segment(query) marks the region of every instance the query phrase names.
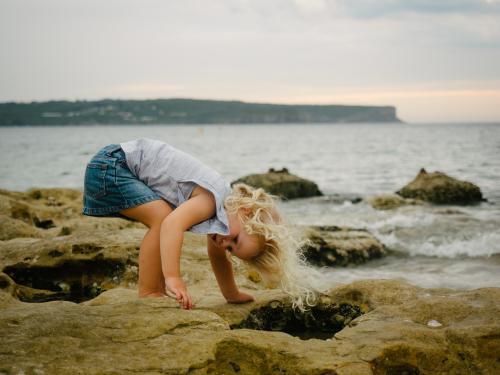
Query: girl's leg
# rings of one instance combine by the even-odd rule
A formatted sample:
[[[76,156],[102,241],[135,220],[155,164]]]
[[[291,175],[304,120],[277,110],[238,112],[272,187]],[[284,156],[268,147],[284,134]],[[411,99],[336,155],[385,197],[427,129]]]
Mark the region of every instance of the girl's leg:
[[[156,200],[131,208],[120,211],[121,214],[141,222],[146,225],[149,229],[144,237],[140,247],[139,260],[139,297],[152,296],[160,296],[165,294],[165,281],[163,276],[161,267],[160,244],[160,229],[163,219],[174,210],[163,200]]]

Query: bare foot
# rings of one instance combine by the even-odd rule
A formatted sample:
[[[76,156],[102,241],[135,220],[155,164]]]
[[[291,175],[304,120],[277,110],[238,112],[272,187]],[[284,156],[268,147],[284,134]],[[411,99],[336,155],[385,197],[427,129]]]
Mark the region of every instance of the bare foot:
[[[162,297],[166,297],[168,296],[163,293],[159,292],[149,292],[151,293],[147,293],[139,294],[140,299],[141,298],[148,297],[157,297],[155,298]]]

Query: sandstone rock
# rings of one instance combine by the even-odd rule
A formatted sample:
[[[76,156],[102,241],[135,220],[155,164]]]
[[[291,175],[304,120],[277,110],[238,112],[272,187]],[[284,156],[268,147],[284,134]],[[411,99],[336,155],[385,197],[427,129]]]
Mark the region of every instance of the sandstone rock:
[[[121,285],[127,285],[128,282],[135,283],[138,274],[130,268],[137,265],[138,244],[144,234],[144,230],[129,230],[120,232],[118,240],[115,233],[96,232],[72,236],[40,239],[28,238],[20,238],[0,243],[0,270],[13,279],[20,287],[17,291],[17,295],[21,300],[30,301],[44,301],[56,299],[65,299],[77,301],[91,298],[103,291]]]
[[[94,297],[105,291],[118,286],[132,287],[136,285],[138,274],[138,254],[140,244],[147,230],[143,224],[119,218],[100,218],[81,215],[81,193],[71,189],[33,189],[26,192],[13,192],[0,189],[0,207],[1,239],[7,241],[0,241],[0,271],[13,280],[15,287],[11,287],[11,295],[23,301],[38,302],[56,300],[84,301]],[[193,283],[208,279],[215,280],[206,252],[206,237],[186,232],[184,243],[189,250],[184,251],[181,261],[183,276],[186,282]],[[35,227],[32,218],[45,210],[50,213],[55,227],[46,229]],[[237,275],[238,283],[254,288],[262,288],[241,272]]]
[[[17,192],[0,189],[0,213],[7,215],[15,219],[22,220],[29,224],[33,224],[50,225],[42,222],[49,220],[74,218],[81,216],[82,198],[82,192],[74,189],[69,189],[55,188],[53,189],[31,189],[25,192]]]
[[[109,290],[93,300],[80,304],[62,301],[34,304],[11,302],[0,309],[0,371],[7,373],[174,373],[178,374],[239,373],[246,374],[285,373],[301,374],[456,373],[497,373],[500,369],[498,361],[500,324],[498,320],[500,292],[498,288],[487,288],[463,292],[440,289],[422,289],[400,281],[365,280],[331,289],[316,309],[305,316],[294,317],[287,296],[276,290],[261,290],[254,292],[257,302],[240,305],[225,304],[221,296],[211,296],[215,283],[209,283],[192,294],[198,306],[192,311],[181,310],[171,298],[154,298],[138,299],[134,290],[119,288]],[[325,329],[321,338],[301,339],[298,331],[291,334],[279,331],[281,318],[306,321],[320,331]],[[431,328],[426,324],[431,320],[439,321],[443,326]],[[271,330],[249,329],[247,324]],[[332,323],[337,326],[325,338]],[[344,312],[357,311],[353,317]]]
[[[262,188],[269,193],[277,195],[283,198],[290,199],[317,196],[323,195],[316,184],[311,181],[292,174],[285,168],[277,171],[271,168],[267,173],[259,174],[253,174],[242,177],[232,182],[231,185],[240,182],[242,182],[257,188]]]
[[[76,230],[74,234],[59,237],[39,239],[33,238],[18,238],[7,241],[0,242],[0,270],[14,280],[17,286],[15,296],[23,301],[38,302],[56,300],[84,301],[92,298],[107,290],[120,286],[131,287],[136,285],[138,274],[138,256],[140,244],[147,230],[146,227],[118,229],[112,226],[111,229],[96,229],[87,232]],[[181,272],[185,281],[193,284],[206,280],[215,280],[206,251],[206,237],[186,232],[184,240],[184,248],[181,260]],[[240,285],[255,289],[264,287],[241,267],[235,269],[237,280]]]
[[[333,226],[311,226],[303,229],[304,235],[309,241],[302,249],[307,260],[312,264],[319,266],[345,266],[357,264],[361,264],[369,260],[380,258],[386,255],[386,250],[383,244],[367,231],[362,229],[344,228]]]
[[[394,209],[402,206],[409,205],[422,205],[424,202],[418,199],[414,199],[404,198],[395,194],[384,194],[386,195],[373,196],[365,198],[364,199],[367,203],[371,205],[374,209],[385,210]]]
[[[461,181],[448,176],[445,174],[437,171],[433,173],[428,173],[422,168],[415,179],[395,193],[405,198],[414,198],[438,204],[472,204],[484,201],[482,194],[478,186],[466,181]]]
[[[0,214],[0,240],[8,240],[13,238],[22,237],[35,237],[39,238],[43,237],[43,233],[41,233],[39,229],[36,228],[31,225],[27,224],[23,221],[14,219],[6,215]]]
[[[365,280],[335,287],[320,297],[316,306],[304,313],[293,310],[288,296],[278,289],[265,289],[245,276],[242,269],[234,268],[236,281],[241,290],[255,295],[256,302],[237,305],[227,304],[219,290],[206,253],[206,237],[186,232],[181,261],[181,272],[196,306],[194,310],[183,310],[171,297],[138,299],[136,284],[138,247],[147,229],[143,225],[116,218],[68,217],[62,221],[57,213],[53,216],[56,227],[47,229],[32,227],[47,236],[43,238],[18,237],[0,243],[0,294],[0,373],[13,374],[163,373],[180,374],[360,374],[432,373],[437,374],[462,373],[486,374],[500,373],[498,354],[500,350],[500,288],[485,288],[469,291],[454,291],[446,289],[422,289],[397,280]],[[332,248],[369,249],[369,235],[366,231],[320,227],[310,229],[320,244],[324,242]],[[0,194],[0,210],[16,202],[37,206],[26,193]],[[365,257],[364,249],[352,261]],[[22,301],[50,301],[29,304]],[[85,302],[77,303],[61,299]],[[15,219],[1,211],[8,218]]]
[[[17,192],[0,189],[0,241],[20,237],[49,238],[92,231],[99,229],[115,230],[127,228],[145,228],[142,224],[134,221],[108,217],[100,218],[81,215],[82,205],[82,192],[72,189],[31,189],[25,192]]]

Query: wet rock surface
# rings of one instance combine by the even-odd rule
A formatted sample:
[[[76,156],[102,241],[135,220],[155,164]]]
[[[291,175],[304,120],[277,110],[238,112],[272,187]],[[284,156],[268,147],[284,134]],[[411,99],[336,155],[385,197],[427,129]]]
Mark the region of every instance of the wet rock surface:
[[[361,264],[373,259],[377,259],[386,255],[387,251],[382,243],[367,231],[362,229],[344,228],[333,226],[311,226],[302,228],[305,237],[309,240],[309,243],[302,247],[302,252],[309,263],[318,266],[345,266]]]
[[[458,180],[443,173],[438,171],[431,173],[426,172],[426,170],[422,168],[415,179],[395,193],[405,198],[413,198],[437,204],[458,204],[462,205],[478,203],[485,200],[479,187],[470,182]]]
[[[138,298],[136,285],[138,248],[146,229],[143,225],[116,218],[90,218],[68,213],[51,211],[51,215],[39,219],[50,219],[55,226],[47,229],[36,227],[35,221],[24,221],[41,236],[29,235],[0,241],[0,349],[0,373],[11,374],[165,373],[174,374],[369,374],[429,373],[436,374],[462,373],[487,374],[500,372],[498,357],[500,350],[500,288],[485,288],[468,291],[419,288],[398,280],[367,280],[333,287],[324,294],[316,307],[304,313],[293,310],[288,296],[278,289],[266,289],[246,276],[245,271],[235,267],[235,277],[240,289],[255,296],[256,301],[239,305],[227,304],[220,293],[207,256],[205,237],[186,233],[181,261],[181,272],[197,307],[193,310],[184,310],[171,298]],[[42,189],[34,198],[22,193],[0,194],[0,198],[8,198],[9,208],[17,201],[27,204],[30,215],[40,212],[53,200],[45,199],[44,204],[34,202],[47,194]],[[78,199],[65,201],[56,195],[55,200],[63,211],[73,206],[78,213]],[[16,220],[9,211],[3,210],[5,217]]]
[[[380,210],[386,210],[395,209],[403,206],[412,205],[421,205],[425,202],[419,199],[403,198],[401,196],[394,194],[386,194],[384,195],[372,196],[362,199],[374,208]]]
[[[288,199],[311,197],[323,195],[316,183],[313,182],[290,173],[286,168],[279,170],[275,170],[271,168],[267,173],[257,174],[253,174],[242,177],[232,182],[231,185],[240,182],[246,183],[252,187],[261,188],[270,193]]]

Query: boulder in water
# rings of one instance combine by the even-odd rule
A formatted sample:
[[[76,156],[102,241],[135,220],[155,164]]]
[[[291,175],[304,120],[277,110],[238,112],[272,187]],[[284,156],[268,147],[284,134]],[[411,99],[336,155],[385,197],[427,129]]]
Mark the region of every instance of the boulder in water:
[[[281,197],[287,199],[302,198],[323,195],[316,184],[312,181],[305,179],[290,173],[286,167],[278,171],[272,168],[267,173],[257,174],[251,174],[240,178],[232,182],[231,185],[240,182],[242,182],[256,188],[262,188],[267,192]]]
[[[415,179],[395,193],[405,198],[412,198],[419,199],[433,203],[440,204],[458,204],[463,205],[468,204],[472,204],[484,201],[480,188],[472,183],[458,180],[438,171],[432,173],[428,173],[422,168]]]
[[[302,249],[305,258],[312,264],[319,266],[345,266],[361,264],[369,260],[380,258],[386,255],[387,252],[383,244],[367,231],[362,229],[342,228],[335,226],[312,226],[304,228],[304,234],[308,242]]]
[[[372,196],[363,199],[374,208],[380,210],[385,210],[394,209],[402,206],[411,205],[420,205],[424,203],[421,199],[402,198],[401,196],[394,194],[383,194],[385,195]]]

